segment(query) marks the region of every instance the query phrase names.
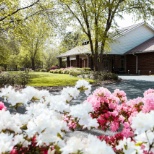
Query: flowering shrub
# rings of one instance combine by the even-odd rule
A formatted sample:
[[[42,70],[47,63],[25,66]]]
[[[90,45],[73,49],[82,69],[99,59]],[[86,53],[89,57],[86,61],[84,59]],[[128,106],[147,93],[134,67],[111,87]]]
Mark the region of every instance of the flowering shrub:
[[[127,100],[127,97],[124,91],[117,89],[112,93],[107,89],[102,87],[96,89],[90,96],[91,87],[87,81],[83,80],[79,80],[74,87],[68,87],[63,89],[60,95],[53,96],[47,90],[38,90],[32,87],[27,87],[19,91],[17,91],[10,86],[1,89],[0,96],[12,106],[16,109],[21,105],[26,108],[26,113],[22,114],[16,113],[11,113],[6,108],[3,102],[0,102],[0,154],[34,154],[38,153],[43,154],[103,154],[101,153],[110,154],[154,154],[154,148],[154,90],[150,89],[145,92],[143,98],[138,98],[131,100]],[[94,136],[94,135],[73,136],[73,131],[80,130],[90,130],[95,128],[101,130],[114,132],[109,135]],[[83,103],[75,105],[71,104],[72,100],[77,98],[82,91],[89,97]]]

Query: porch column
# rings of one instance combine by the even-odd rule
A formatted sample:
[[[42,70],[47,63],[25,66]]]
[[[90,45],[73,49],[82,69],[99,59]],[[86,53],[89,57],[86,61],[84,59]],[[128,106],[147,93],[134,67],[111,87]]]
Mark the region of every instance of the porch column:
[[[70,67],[70,57],[67,57],[67,67]]]
[[[62,65],[62,58],[60,58],[62,57],[58,58],[59,62],[59,66],[61,69]]]
[[[138,71],[138,56],[136,54],[136,74],[140,73]]]
[[[84,67],[86,67],[86,61],[87,60],[83,59],[84,63]]]
[[[76,55],[76,67],[80,67],[80,60],[79,57],[80,59],[79,55]]]

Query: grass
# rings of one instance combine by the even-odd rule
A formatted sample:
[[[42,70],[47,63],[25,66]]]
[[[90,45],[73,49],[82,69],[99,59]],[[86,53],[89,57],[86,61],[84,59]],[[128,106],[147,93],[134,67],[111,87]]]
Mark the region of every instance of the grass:
[[[29,74],[30,76],[30,80],[28,84],[30,86],[40,87],[43,86],[71,86],[75,85],[76,82],[80,79],[82,78],[80,78],[71,76],[67,74],[54,74],[46,72],[31,72]],[[89,80],[86,80],[90,82],[90,83],[94,83],[94,80],[87,79]]]

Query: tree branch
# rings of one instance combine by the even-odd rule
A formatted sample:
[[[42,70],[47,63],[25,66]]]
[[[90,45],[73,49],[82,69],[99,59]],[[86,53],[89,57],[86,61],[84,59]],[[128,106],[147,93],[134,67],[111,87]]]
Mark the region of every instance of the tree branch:
[[[81,21],[77,16],[67,4],[66,5],[67,7],[74,16],[78,21],[83,31],[87,34],[88,34],[83,25]]]
[[[24,10],[33,6],[39,2],[41,0],[37,0],[37,1],[28,6],[20,8],[19,8],[11,13],[1,18],[0,17],[0,21],[2,21],[11,16],[22,10]]]

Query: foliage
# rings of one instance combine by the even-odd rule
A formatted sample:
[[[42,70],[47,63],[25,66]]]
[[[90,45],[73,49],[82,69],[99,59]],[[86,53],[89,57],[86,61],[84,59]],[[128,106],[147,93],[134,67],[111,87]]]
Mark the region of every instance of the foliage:
[[[102,81],[107,80],[118,80],[118,75],[114,73],[108,72],[91,72],[91,76],[95,77],[93,78],[100,81],[101,81],[104,80]]]
[[[89,96],[91,87],[87,81],[83,80],[79,80],[74,87],[67,87],[62,90],[60,95],[51,95],[47,90],[38,90],[32,87],[27,87],[18,91],[9,86],[1,89],[0,96],[4,98],[14,109],[18,108],[19,104],[26,108],[26,112],[22,114],[16,113],[11,114],[6,108],[3,102],[0,102],[0,115],[1,119],[0,136],[1,143],[0,146],[0,153],[8,154],[8,152],[15,153],[28,153],[77,154],[100,154],[104,153],[113,154],[128,154],[132,153],[151,154],[154,152],[154,123],[153,119],[154,113],[154,89],[150,89],[144,92],[143,97],[138,98],[131,100],[127,100],[127,97],[124,91],[117,89],[112,93],[107,89],[103,87],[98,88]],[[109,130],[111,131],[110,136],[106,135],[98,136],[91,135],[81,136],[75,136],[73,132],[89,130],[93,130],[95,128],[108,132]],[[82,91],[88,96],[87,100],[80,104],[71,104],[80,94]]]
[[[50,73],[66,74],[69,74],[76,77],[78,76],[79,77],[93,79],[100,81],[109,80],[116,80],[114,81],[118,80],[118,75],[110,72],[101,72],[91,71],[91,69],[89,68],[80,68],[68,67],[70,68],[65,68],[50,70]]]
[[[9,72],[5,73],[1,73],[0,76],[0,87],[3,87],[7,85],[11,85],[13,86],[18,85],[22,87],[26,87],[24,86],[28,83],[29,79],[29,75],[28,72],[13,73],[8,73]]]
[[[69,74],[73,76],[77,76],[76,77],[82,74],[86,74],[89,73],[90,69],[91,68],[82,68],[68,67],[69,68],[64,68],[58,69],[50,70],[50,73],[56,73],[65,74]]]
[[[16,34],[16,38],[17,36],[20,41],[21,47],[22,52],[20,53],[29,60],[30,60],[32,69],[35,70],[36,67],[38,63],[38,67],[40,63],[43,49],[44,46],[47,38],[48,37],[50,32],[50,28],[48,24],[47,24],[45,19],[40,17],[40,18],[35,17],[28,21],[24,23],[19,27],[15,30]],[[42,27],[41,29],[39,28]],[[26,64],[25,65],[26,67]]]
[[[58,46],[60,54],[61,53],[63,53],[77,46],[82,44],[82,41],[83,43],[86,39],[87,41],[87,38],[84,33],[81,33],[83,32],[79,29],[78,31],[76,26],[75,29],[77,31],[73,32],[69,32],[65,34],[64,35],[61,42],[59,46]]]
[[[46,2],[39,0],[33,1],[35,2],[29,1],[22,1],[16,0],[12,2],[12,0],[5,0],[7,1],[2,0],[0,3],[1,10],[0,13],[0,31],[1,35],[0,42],[0,58],[2,59],[0,62],[1,65],[5,66],[5,70],[8,66],[8,69],[18,70],[20,68],[28,68],[33,67],[31,68],[35,69],[35,67],[42,67],[43,60],[42,55],[43,57],[43,49],[46,43],[47,37],[49,41],[50,40],[49,36],[51,37],[52,35],[50,29],[51,31],[53,25],[49,22],[48,17],[49,19],[48,15],[52,12],[53,4],[52,2]],[[50,7],[50,13],[49,11],[48,7],[49,9]],[[52,19],[52,16],[49,18]]]
[[[48,72],[53,65],[57,65],[58,61],[57,59],[58,53],[58,51],[56,49],[52,48],[48,48],[46,49],[45,47],[43,54],[43,59],[42,57],[43,61],[44,68],[48,70]]]

